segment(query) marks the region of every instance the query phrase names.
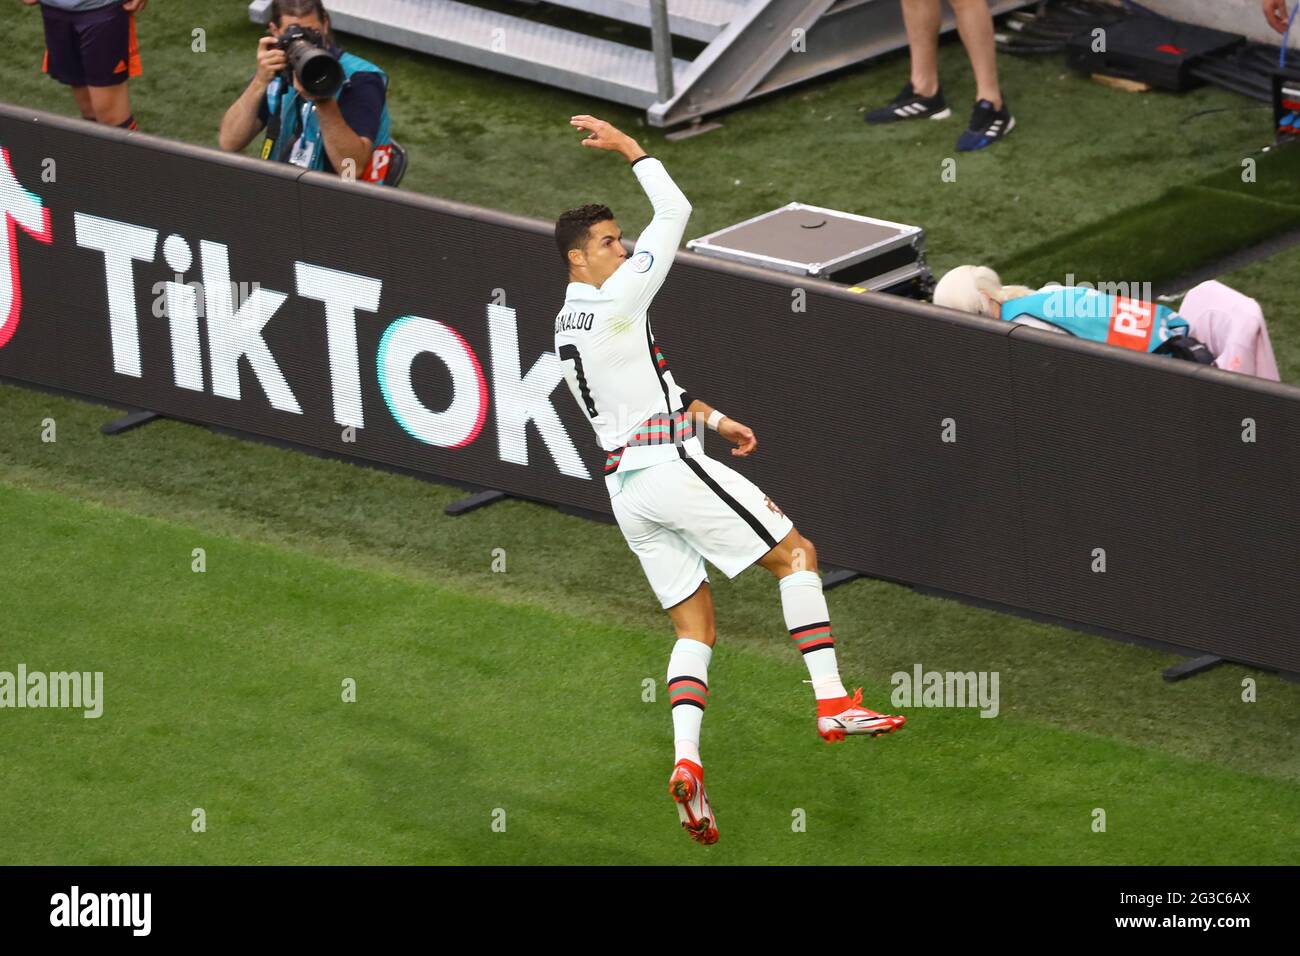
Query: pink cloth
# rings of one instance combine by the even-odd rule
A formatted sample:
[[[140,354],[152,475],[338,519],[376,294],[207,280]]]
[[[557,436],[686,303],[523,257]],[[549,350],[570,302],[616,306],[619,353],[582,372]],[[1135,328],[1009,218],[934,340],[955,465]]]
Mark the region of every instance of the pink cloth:
[[[1206,345],[1215,358],[1215,365],[1221,369],[1278,381],[1279,373],[1261,308],[1255,300],[1215,280],[1209,280],[1198,285],[1186,294],[1178,313],[1188,321],[1190,334]]]

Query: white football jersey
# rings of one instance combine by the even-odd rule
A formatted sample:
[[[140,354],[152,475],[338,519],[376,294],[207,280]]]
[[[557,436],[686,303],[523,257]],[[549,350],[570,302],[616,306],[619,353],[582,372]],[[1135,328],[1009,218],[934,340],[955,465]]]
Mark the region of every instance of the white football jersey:
[[[635,161],[632,168],[654,209],[653,219],[638,238],[634,252],[599,288],[584,282],[569,282],[565,303],[555,322],[555,346],[569,389],[595,431],[601,447],[610,453],[623,449],[612,470],[607,464],[607,486],[612,496],[618,491],[621,473],[686,456],[704,456],[699,437],[694,436],[675,442],[628,445],[642,424],[653,417],[681,415],[685,390],[678,386],[654,340],[647,313],[648,306],[668,274],[692,208],[659,160],[647,156]]]

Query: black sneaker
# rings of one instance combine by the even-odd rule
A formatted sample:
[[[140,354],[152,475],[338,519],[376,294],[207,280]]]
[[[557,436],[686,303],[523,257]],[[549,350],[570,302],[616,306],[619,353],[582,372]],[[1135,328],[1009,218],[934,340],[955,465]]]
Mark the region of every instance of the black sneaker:
[[[1011,116],[1004,97],[1002,110],[995,110],[991,101],[984,99],[978,100],[973,110],[968,129],[960,135],[956,148],[960,151],[972,151],[982,149],[1003,138],[1014,129],[1015,119]]]
[[[952,114],[944,99],[941,87],[933,97],[924,97],[916,94],[910,80],[903,88],[899,95],[886,106],[867,113],[864,118],[867,123],[875,125],[895,122],[908,119],[925,118],[940,120],[947,118]]]

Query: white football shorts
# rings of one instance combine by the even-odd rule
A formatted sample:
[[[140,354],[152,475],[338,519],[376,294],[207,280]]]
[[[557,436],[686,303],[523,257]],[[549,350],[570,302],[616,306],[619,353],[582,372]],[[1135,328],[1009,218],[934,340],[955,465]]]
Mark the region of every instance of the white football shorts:
[[[629,546],[638,557],[649,582],[665,610],[689,598],[707,578],[704,563],[706,559],[730,578],[737,576],[785,538],[794,524],[752,481],[720,462],[706,457],[690,456],[623,473],[618,492],[610,496],[613,512]]]

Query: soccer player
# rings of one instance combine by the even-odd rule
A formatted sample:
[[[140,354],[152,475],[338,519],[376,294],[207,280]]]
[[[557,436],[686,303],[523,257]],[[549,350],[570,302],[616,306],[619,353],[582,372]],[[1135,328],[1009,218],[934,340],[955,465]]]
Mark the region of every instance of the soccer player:
[[[802,536],[779,507],[747,478],[705,455],[698,434],[702,421],[735,446],[730,452],[739,458],[753,454],[758,444],[753,430],[690,395],[677,384],[651,329],[646,310],[668,273],[692,209],[659,160],[649,157],[635,140],[594,116],[577,115],[570,124],[588,133],[581,145],[617,153],[630,163],[655,212],[629,258],[621,241],[621,231],[608,206],[588,205],[563,213],[554,234],[569,275],[565,304],[555,321],[555,343],[568,386],[608,455],[604,468],[613,514],[677,632],[666,675],[677,750],[668,788],[688,835],[706,845],[718,841],[717,823],[705,791],[699,746],[702,718],[709,698],[708,669],[715,639],[714,611],[704,559],[732,578],[757,561],[777,578],[786,625],[808,668],[816,700],[816,730],[826,742],[842,741],[847,734],[888,734],[904,724],[904,717],[878,714],[861,706],[861,689],[851,699],[842,685],[813,542]]]
[[[22,0],[28,6],[40,5],[43,15],[46,50],[42,69],[54,79],[69,87],[83,119],[135,131],[137,125],[130,107],[128,81],[142,73],[135,23],[135,14],[143,11],[148,0]]]

